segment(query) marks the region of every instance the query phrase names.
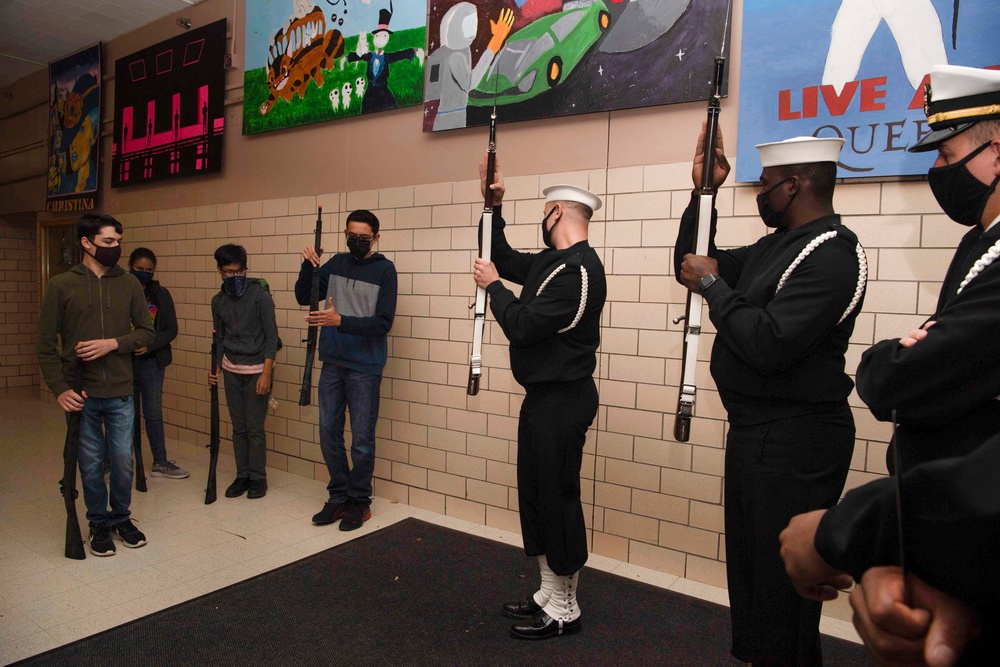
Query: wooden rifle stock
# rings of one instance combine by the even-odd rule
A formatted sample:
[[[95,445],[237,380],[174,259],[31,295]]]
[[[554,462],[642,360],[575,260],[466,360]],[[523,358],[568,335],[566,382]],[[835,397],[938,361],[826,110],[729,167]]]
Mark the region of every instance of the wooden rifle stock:
[[[491,260],[492,221],[494,202],[494,193],[491,187],[495,179],[496,139],[496,110],[495,105],[491,117],[488,149],[487,153],[486,186],[484,200],[484,208],[480,223],[479,234],[479,257],[487,261]],[[470,369],[466,394],[473,396],[478,395],[482,369],[482,343],[485,325],[487,294],[485,289],[477,286],[474,308],[474,331],[472,352],[470,358]]]
[[[141,418],[142,414],[141,405],[141,395],[139,378],[140,368],[140,361],[138,356],[133,354],[132,367],[133,372],[134,402],[133,448],[135,463],[135,487],[138,492],[147,492],[147,485],[144,468],[141,439],[142,429]]]
[[[78,493],[76,486],[76,477],[78,461],[78,453],[82,416],[82,411],[68,412],[67,431],[64,447],[64,473],[60,483],[60,492],[64,499],[67,517],[65,540],[65,558],[80,560],[86,559],[76,506],[76,500]],[[77,359],[74,380],[74,391],[78,394],[82,394],[83,376],[84,369],[82,360]]]
[[[307,338],[302,341],[306,343],[306,356],[303,377],[300,391],[299,406],[308,406],[311,402],[311,393],[313,369],[319,326],[309,325],[307,334]],[[319,311],[319,266],[312,266],[310,312]],[[322,232],[322,206],[319,205],[315,230],[314,249],[318,255],[320,253]]]
[[[220,422],[218,388],[218,379],[215,384],[210,386],[210,440],[209,444],[210,454],[210,460],[205,500],[205,504],[211,504],[215,502],[217,495],[217,466],[220,444]],[[218,375],[218,349],[216,333],[213,329],[212,335],[211,354],[211,368],[214,375]]]
[[[713,180],[718,133],[718,119],[721,108],[721,90],[724,74],[725,58],[721,55],[715,59],[713,90],[708,103],[708,114],[703,152],[703,168],[699,196],[696,241],[694,254],[708,256],[710,231],[714,194]],[[686,443],[690,437],[691,420],[693,416],[697,390],[696,383],[696,371],[702,312],[703,298],[700,293],[688,292],[685,315],[675,319],[674,324],[685,321],[685,332],[682,359],[682,375],[674,426],[674,439]]]

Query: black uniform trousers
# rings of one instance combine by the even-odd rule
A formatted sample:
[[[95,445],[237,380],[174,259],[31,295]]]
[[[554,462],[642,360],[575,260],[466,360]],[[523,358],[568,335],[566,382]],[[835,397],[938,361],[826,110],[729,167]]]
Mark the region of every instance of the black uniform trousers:
[[[839,407],[822,413],[781,419],[750,426],[730,426],[725,457],[725,516],[727,571],[733,638],[731,653],[738,659],[758,665],[810,666],[823,664],[818,628],[822,605],[799,597],[787,576],[780,555],[779,535],[794,515],[836,505],[845,482],[853,453],[855,429],[851,411],[846,401]]]
[[[527,386],[520,412],[518,431],[517,477],[521,528],[526,556],[545,555],[550,568],[558,575],[570,575],[582,568],[588,557],[585,523],[581,501],[580,473],[586,434],[596,415],[598,404],[598,393],[593,378],[561,383],[544,383]]]

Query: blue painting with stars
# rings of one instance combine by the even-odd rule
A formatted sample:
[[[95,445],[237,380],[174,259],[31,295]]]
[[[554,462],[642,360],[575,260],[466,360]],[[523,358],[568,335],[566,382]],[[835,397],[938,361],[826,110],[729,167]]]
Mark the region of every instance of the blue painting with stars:
[[[494,104],[501,108],[504,121],[525,120],[664,104],[706,100],[711,92],[715,58],[719,55],[728,26],[728,0],[516,0],[497,3],[493,0],[430,0],[427,22],[428,44],[424,76],[424,131],[437,131],[487,124]]]

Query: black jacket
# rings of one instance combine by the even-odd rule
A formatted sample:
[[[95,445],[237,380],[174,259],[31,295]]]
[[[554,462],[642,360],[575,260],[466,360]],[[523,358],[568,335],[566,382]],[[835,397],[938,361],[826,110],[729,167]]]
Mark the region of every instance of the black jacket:
[[[943,283],[935,312],[929,319],[937,322],[929,329],[926,337],[911,348],[900,347],[898,338],[879,342],[864,353],[857,372],[858,393],[878,420],[889,421],[894,407],[897,414],[901,461],[904,470],[917,463],[967,453],[1000,430],[1000,350],[994,338],[1000,329],[1000,261],[989,264],[959,292],[959,288],[973,266],[1000,238],[1000,224],[985,232],[978,226],[970,230],[960,242]]]
[[[172,361],[171,343],[178,335],[178,324],[174,305],[170,292],[157,281],[152,281],[144,292],[149,303],[151,294],[155,291],[157,310],[153,319],[155,335],[153,341],[146,346],[148,352],[139,359],[155,357],[159,369],[165,369]]]
[[[983,614],[985,625],[980,639],[963,654],[961,664],[993,664],[996,656],[1000,614],[1000,491],[997,482],[1000,477],[1000,439],[998,435],[965,456],[948,458],[918,465],[902,474],[901,487],[904,545],[907,568],[929,584],[970,604]],[[900,565],[894,478],[884,478],[854,489],[845,496],[841,503],[826,512],[816,532],[815,547],[831,567],[850,573],[857,581],[871,566]],[[988,654],[990,661],[979,661]]]
[[[501,278],[523,285],[520,296],[516,296],[498,280],[487,287],[492,312],[510,342],[511,369],[517,382],[523,386],[551,382],[568,382],[591,377],[596,367],[596,350],[600,343],[600,322],[607,291],[604,269],[599,257],[586,240],[562,250],[544,250],[538,253],[522,253],[511,248],[504,235],[505,224],[498,206],[493,213],[492,259]]]
[[[858,239],[851,231],[840,224],[840,216],[821,217],[793,231],[777,230],[749,246],[722,251],[715,246],[716,215],[713,210],[709,255],[718,261],[721,279],[703,293],[709,304],[709,316],[717,331],[711,359],[711,371],[731,423],[742,425],[756,424],[781,418],[812,414],[844,403],[854,386],[845,371],[845,355],[864,294],[847,317],[840,321],[855,295],[859,280]],[[683,256],[695,248],[697,199],[695,195],[682,217],[674,255],[675,275],[679,276]],[[775,293],[780,278],[810,242],[831,230],[837,235],[817,246],[789,275],[782,289]]]

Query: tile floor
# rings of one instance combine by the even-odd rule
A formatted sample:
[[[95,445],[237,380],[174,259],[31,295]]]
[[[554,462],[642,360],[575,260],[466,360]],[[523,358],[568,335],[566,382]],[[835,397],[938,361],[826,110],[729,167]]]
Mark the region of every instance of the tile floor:
[[[62,473],[62,447],[65,435],[63,413],[55,406],[38,401],[8,400],[0,403],[0,666],[85,637],[289,563],[411,516],[518,546],[521,536],[376,498],[372,518],[358,531],[344,533],[333,527],[314,527],[310,520],[325,498],[325,483],[276,470],[268,470],[269,491],[264,499],[224,498],[223,491],[235,473],[231,452],[219,455],[219,501],[206,507],[203,502],[208,459],[206,449],[168,440],[168,454],[193,474],[183,481],[148,477],[148,493],[132,492],[133,520],[150,541],[141,549],[118,548],[117,556],[76,561],[63,557],[65,510],[57,485]],[[728,594],[722,589],[599,556],[590,556],[589,566],[725,605]],[[849,622],[824,616],[821,628],[828,634],[859,641]],[[85,509],[82,494],[76,505],[86,537]],[[147,476],[150,459],[146,446]]]

